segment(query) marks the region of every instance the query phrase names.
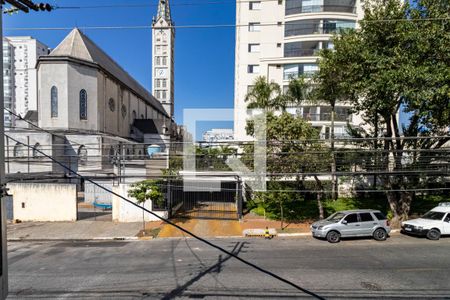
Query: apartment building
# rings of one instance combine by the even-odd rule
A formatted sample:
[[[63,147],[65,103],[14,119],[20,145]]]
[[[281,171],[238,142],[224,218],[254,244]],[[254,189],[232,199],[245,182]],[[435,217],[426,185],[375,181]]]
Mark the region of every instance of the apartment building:
[[[14,101],[15,97],[15,87],[14,64],[14,47],[9,41],[5,40],[3,42],[3,69],[4,91],[4,107],[9,110],[14,111],[15,109]],[[5,111],[4,114],[4,124],[5,128],[9,128],[13,126],[15,121],[13,115]]]
[[[330,38],[342,29],[349,28],[356,28],[358,22],[363,16],[362,4],[363,0],[262,0],[260,1],[237,1],[236,20],[237,25],[236,32],[235,67],[235,114],[234,127],[236,140],[243,140],[248,139],[245,130],[247,116],[246,109],[245,97],[258,76],[265,76],[267,80],[278,83],[285,92],[290,80],[301,76],[310,77],[318,70],[318,50],[326,48],[334,48]],[[330,133],[331,108],[325,104],[321,105],[306,104],[301,107],[289,107],[286,111],[303,116],[321,131],[321,137],[326,138]],[[360,122],[358,117],[350,115],[348,105],[341,103],[336,106],[336,119],[335,132],[336,136],[345,135],[345,127],[348,120],[354,124]]]
[[[6,105],[20,115],[24,117],[29,110],[37,111],[37,71],[36,67],[39,57],[44,56],[49,54],[49,48],[44,44],[30,36],[18,36],[16,37],[5,37],[3,41],[4,65],[4,84],[6,101],[11,101]],[[14,118],[6,112],[5,117],[5,125],[10,127],[15,125]]]

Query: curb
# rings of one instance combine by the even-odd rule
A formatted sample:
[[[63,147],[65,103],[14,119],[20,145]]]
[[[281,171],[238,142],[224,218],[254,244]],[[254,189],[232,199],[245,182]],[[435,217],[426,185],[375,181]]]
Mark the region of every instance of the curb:
[[[138,237],[95,237],[93,238],[9,238],[8,237],[7,242],[30,242],[49,241],[134,241],[138,240]]]
[[[305,233],[278,233],[277,236],[280,237],[290,237],[307,236],[311,236],[313,235],[309,232]]]
[[[8,238],[6,242],[29,242],[52,241],[113,241],[145,241],[161,239],[179,239],[192,238],[191,236],[179,237],[161,237],[151,238],[149,237],[141,238],[133,236],[127,237],[105,237],[83,238],[41,238],[43,239],[35,238],[29,238],[31,239],[23,238]],[[305,237],[313,235],[309,232],[305,233],[278,233],[276,237]],[[242,235],[243,236],[223,236],[203,237],[209,239],[232,239],[250,238]],[[396,234],[400,233],[400,229],[393,229],[389,234]]]

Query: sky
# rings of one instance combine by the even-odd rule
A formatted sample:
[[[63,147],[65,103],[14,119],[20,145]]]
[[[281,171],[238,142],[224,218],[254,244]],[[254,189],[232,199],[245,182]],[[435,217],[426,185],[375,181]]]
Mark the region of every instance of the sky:
[[[175,49],[175,120],[181,125],[183,108],[232,108],[234,89],[234,58],[235,30],[232,26],[224,28],[180,28],[176,30]],[[134,5],[140,7],[115,7],[96,9],[91,8],[77,9],[57,9],[51,12],[35,12],[3,15],[4,36],[32,36],[52,48],[56,47],[68,33],[68,30],[38,30],[34,29],[18,30],[11,30],[11,28],[22,28],[104,26],[132,26],[151,25],[152,18],[156,13],[158,0],[47,0],[50,4],[65,7],[120,5]],[[87,35],[140,83],[151,92],[151,29],[131,29],[97,30],[82,30]],[[235,24],[235,1],[229,0],[216,1],[202,0],[170,0],[173,21],[178,25],[207,24]],[[232,128],[232,122],[225,123],[201,122],[197,134],[213,127]]]

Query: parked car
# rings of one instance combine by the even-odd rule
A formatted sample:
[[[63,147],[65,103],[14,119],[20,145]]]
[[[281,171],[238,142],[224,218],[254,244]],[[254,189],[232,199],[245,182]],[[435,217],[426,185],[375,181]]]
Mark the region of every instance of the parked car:
[[[388,219],[378,210],[350,210],[346,211],[340,211],[335,213],[326,219],[321,221],[316,222],[311,225],[311,231],[314,237],[322,238],[326,238],[329,243],[336,243],[340,241],[341,237],[357,237],[372,236],[375,240],[382,241],[386,240],[391,230]]]
[[[450,235],[450,202],[446,202],[438,204],[439,205],[423,215],[421,218],[414,219],[402,222],[401,228],[403,233],[411,234],[415,235],[424,236],[431,240],[437,240],[443,235]]]

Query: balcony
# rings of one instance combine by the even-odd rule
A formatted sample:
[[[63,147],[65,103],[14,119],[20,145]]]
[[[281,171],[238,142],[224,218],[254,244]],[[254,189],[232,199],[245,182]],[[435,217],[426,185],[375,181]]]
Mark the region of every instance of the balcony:
[[[328,34],[339,33],[347,29],[354,29],[357,21],[351,20],[333,20],[323,19],[325,20],[317,19],[311,20],[299,20],[286,22],[285,27],[285,37],[306,35],[321,34]]]
[[[318,71],[315,70],[310,70],[312,71],[294,72],[284,72],[283,80],[289,80],[296,79],[303,76],[303,77],[310,78]]]
[[[313,114],[305,112],[302,114],[302,118],[308,121],[316,121],[331,122],[331,113],[317,113]],[[351,122],[351,115],[349,114],[340,114],[336,113],[335,116],[335,121],[338,122],[347,122],[347,121]]]
[[[321,5],[299,6],[294,6],[290,7],[288,6],[289,0],[286,5],[285,14],[285,15],[289,15],[307,13],[330,12],[356,14],[356,7],[354,6],[340,5]]]

